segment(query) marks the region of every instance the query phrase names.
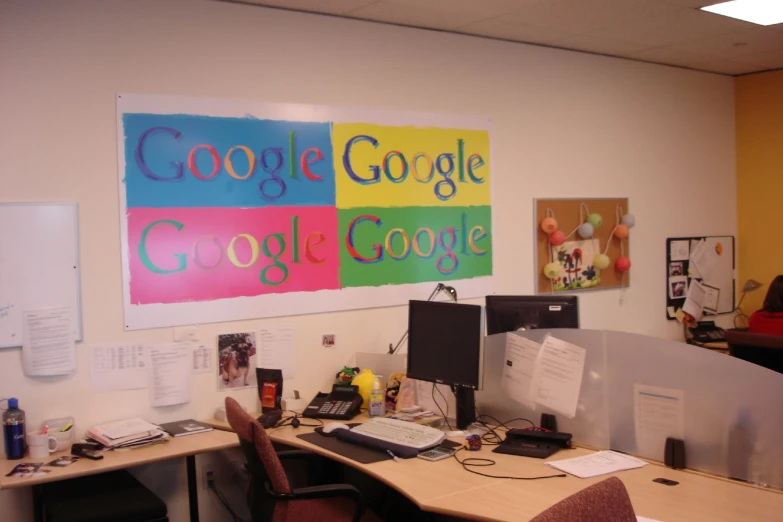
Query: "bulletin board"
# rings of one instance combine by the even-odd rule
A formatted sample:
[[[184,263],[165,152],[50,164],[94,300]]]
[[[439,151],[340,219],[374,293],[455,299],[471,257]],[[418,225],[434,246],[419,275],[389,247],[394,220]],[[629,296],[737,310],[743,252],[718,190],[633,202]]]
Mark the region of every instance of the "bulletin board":
[[[0,203],[0,347],[22,346],[23,326],[23,312],[42,308],[65,307],[70,308],[74,339],[81,340],[80,295],[80,278],[78,248],[78,211],[76,203]]]
[[[623,273],[614,268],[615,261],[622,255],[630,258],[630,238],[632,231],[621,241],[613,236],[613,230],[617,222],[618,204],[620,208],[620,216],[630,212],[628,198],[607,198],[591,199],[573,198],[571,199],[536,199],[534,207],[536,269],[537,293],[568,292],[626,287],[630,285],[630,271]],[[544,267],[551,261],[558,262],[558,252],[572,242],[585,242],[574,230],[584,222],[585,210],[589,213],[598,213],[603,219],[602,225],[594,230],[592,244],[573,245],[582,251],[583,263],[579,265],[574,264],[572,270],[561,269],[562,275],[559,281],[550,279],[544,275]],[[549,235],[542,230],[541,223],[547,215],[548,211],[558,222],[558,228],[568,236],[565,243],[554,252],[550,252]],[[590,250],[595,254],[605,252],[610,260],[609,266],[601,271],[592,265]],[[574,253],[576,248],[570,248],[567,252]],[[579,287],[573,288],[575,279]]]
[[[666,312],[668,320],[676,320],[669,311],[670,307],[676,310],[682,307],[685,301],[684,295],[674,294],[670,286],[680,281],[686,282],[684,286],[685,293],[693,278],[719,290],[718,306],[715,312],[704,310],[705,315],[714,315],[734,312],[735,306],[735,281],[734,277],[735,263],[735,238],[731,236],[695,236],[687,237],[667,238],[666,243]],[[718,262],[708,278],[694,277],[699,275],[694,269],[690,260],[690,252],[693,245],[704,238],[706,248],[721,251]]]

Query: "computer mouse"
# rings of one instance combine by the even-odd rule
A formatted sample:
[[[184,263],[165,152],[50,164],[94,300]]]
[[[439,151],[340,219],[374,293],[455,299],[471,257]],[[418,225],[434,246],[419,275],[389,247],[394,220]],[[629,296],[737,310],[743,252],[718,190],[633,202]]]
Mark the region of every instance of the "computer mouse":
[[[351,429],[347,425],[337,422],[332,422],[325,425],[322,430],[324,434],[330,434],[336,430],[343,429]]]

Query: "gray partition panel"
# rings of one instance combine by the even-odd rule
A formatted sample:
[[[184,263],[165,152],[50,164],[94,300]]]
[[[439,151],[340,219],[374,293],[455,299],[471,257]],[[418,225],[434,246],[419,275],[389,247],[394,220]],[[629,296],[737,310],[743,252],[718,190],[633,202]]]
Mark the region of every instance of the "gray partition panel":
[[[518,417],[528,418],[537,424],[540,420],[540,415],[548,411],[540,409],[534,411],[508,397],[501,388],[501,378],[504,365],[506,335],[519,335],[539,343],[548,332],[555,337],[586,349],[585,369],[576,416],[571,420],[558,413],[557,417],[559,430],[573,434],[574,440],[581,444],[598,448],[608,448],[610,440],[608,414],[606,408],[606,362],[604,346],[604,331],[567,329],[554,329],[552,330],[535,330],[488,336],[485,340],[484,349],[484,374],[483,389],[476,394],[479,412],[491,415],[502,421]]]
[[[634,405],[633,392],[635,383],[682,390],[684,394],[684,435],[688,468],[783,488],[783,375],[736,358],[683,343],[623,332],[605,332],[609,367],[608,391],[611,434],[610,448],[657,460],[663,460],[663,455],[647,455],[637,450],[634,422]]]

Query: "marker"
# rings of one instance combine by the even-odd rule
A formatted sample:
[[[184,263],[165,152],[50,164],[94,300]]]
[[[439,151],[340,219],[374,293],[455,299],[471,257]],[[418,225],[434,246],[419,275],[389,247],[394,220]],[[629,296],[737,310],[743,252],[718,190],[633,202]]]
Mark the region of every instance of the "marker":
[[[386,450],[387,453],[394,461],[399,463],[400,462],[398,457],[390,450]]]
[[[71,429],[74,423],[70,422],[60,430],[62,431],[60,432],[65,432]]]
[[[42,429],[40,434],[43,435],[47,434],[49,429],[48,425],[44,425]]]

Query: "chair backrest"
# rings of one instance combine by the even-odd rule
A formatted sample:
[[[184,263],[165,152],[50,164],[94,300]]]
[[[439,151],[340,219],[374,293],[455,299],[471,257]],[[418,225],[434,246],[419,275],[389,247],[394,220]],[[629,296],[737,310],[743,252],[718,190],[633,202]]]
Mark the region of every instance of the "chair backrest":
[[[636,517],[630,499],[622,482],[617,477],[612,477],[593,485],[570,496],[533,518],[530,522],[636,522]]]
[[[277,502],[268,495],[265,485],[269,484],[274,492],[284,494],[291,493],[291,488],[284,470],[270,440],[259,422],[244,411],[241,407],[233,398],[227,397],[225,403],[228,422],[239,438],[240,445],[245,455],[248,468],[251,474],[251,482],[248,494],[248,504],[254,521],[259,520],[284,520],[286,515],[287,502]]]
[[[725,330],[724,335],[729,345],[730,355],[741,359],[770,369],[779,373],[783,373],[783,336],[768,335],[753,333],[737,330]]]

